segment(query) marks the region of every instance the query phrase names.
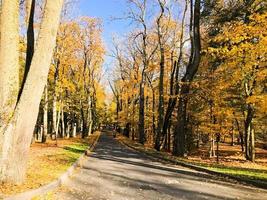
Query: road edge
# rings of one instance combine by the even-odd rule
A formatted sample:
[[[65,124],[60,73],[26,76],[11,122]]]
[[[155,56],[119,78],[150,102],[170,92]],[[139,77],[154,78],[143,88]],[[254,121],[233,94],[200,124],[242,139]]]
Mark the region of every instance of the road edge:
[[[88,146],[88,147],[83,154],[79,157],[75,163],[70,166],[66,172],[59,177],[59,178],[52,182],[42,186],[36,189],[30,190],[25,192],[10,196],[3,197],[3,200],[29,200],[37,196],[43,195],[63,185],[69,178],[73,174],[76,169],[82,166],[84,161],[90,154],[94,149],[101,135],[101,131],[100,133],[91,145]]]
[[[160,160],[163,161],[168,162],[172,164],[181,166],[196,170],[197,171],[204,172],[213,175],[218,176],[224,178],[224,180],[229,182],[229,179],[231,179],[235,181],[238,181],[238,183],[248,186],[252,186],[257,187],[257,188],[266,190],[267,188],[267,183],[259,182],[251,180],[246,179],[244,178],[238,177],[223,173],[214,171],[212,170],[188,163],[181,161],[179,161],[163,157],[159,155],[157,156],[141,150],[121,140],[117,139],[115,140],[117,141],[123,145],[133,150],[143,154],[150,158],[155,159],[155,158]]]

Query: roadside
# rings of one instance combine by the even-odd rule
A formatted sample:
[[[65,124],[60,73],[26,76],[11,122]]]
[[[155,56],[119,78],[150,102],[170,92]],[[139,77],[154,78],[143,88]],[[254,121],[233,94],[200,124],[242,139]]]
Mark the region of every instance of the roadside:
[[[58,139],[56,146],[56,141],[49,140],[44,144],[40,143],[36,143],[31,146],[29,158],[29,162],[27,172],[27,176],[26,181],[22,185],[6,184],[0,184],[0,194],[7,195],[12,195],[30,190],[36,189],[49,183],[55,180],[69,168],[85,151],[88,147],[93,144],[95,140],[100,136],[100,132],[96,132],[86,139],[76,138],[62,139]]]
[[[263,199],[267,195],[267,191],[252,187],[245,186],[240,184],[233,183],[222,180],[215,176],[185,167],[166,164],[155,160],[142,153],[135,151],[116,141],[112,136],[112,132],[104,131],[101,135],[97,144],[90,156],[85,160],[77,173],[74,173],[72,177],[59,188],[37,198],[39,200],[76,200],[93,199],[97,200],[101,199],[118,200],[175,200],[179,199],[184,200],[195,200],[193,199],[205,200],[209,199],[216,200],[228,199],[257,200]]]
[[[149,156],[174,164],[185,166],[194,169],[217,175],[232,179],[261,188],[267,189],[267,167],[264,165],[255,164],[251,163],[244,165],[244,167],[236,165],[230,162],[228,164],[224,162],[225,163],[217,163],[212,161],[202,160],[196,160],[192,158],[180,158],[173,156],[167,152],[159,152],[154,149],[148,145],[143,146],[139,143],[119,134],[117,136],[117,140],[127,146],[135,150],[143,153]]]

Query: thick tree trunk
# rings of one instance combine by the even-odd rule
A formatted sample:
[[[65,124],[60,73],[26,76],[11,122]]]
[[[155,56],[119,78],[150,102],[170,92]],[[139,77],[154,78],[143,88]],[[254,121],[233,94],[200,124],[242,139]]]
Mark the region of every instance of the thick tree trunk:
[[[11,117],[13,113],[14,109],[16,105],[19,88],[19,4],[18,0],[5,0],[2,4],[1,20],[0,43],[0,120],[1,122],[0,129],[5,128]],[[1,136],[0,137],[0,146],[1,144]]]
[[[181,96],[182,94],[184,95],[179,98],[178,107],[177,119],[178,123],[175,130],[174,135],[173,154],[179,156],[184,156],[186,151],[186,125],[187,127],[186,120],[186,116],[187,98],[189,98],[185,95],[189,93],[189,85],[187,84],[185,84],[181,86]]]
[[[63,0],[54,1],[52,0],[47,0],[46,2],[43,19],[41,25],[38,41],[26,82],[20,98],[17,104],[13,117],[5,130],[1,134],[5,136],[8,135],[12,135],[12,139],[4,138],[4,145],[0,153],[0,181],[4,181],[20,183],[24,180],[26,172],[27,157],[35,124],[38,114],[40,102],[46,82],[53,52],[56,42],[57,28],[58,30],[60,16]],[[17,1],[16,0],[15,5],[11,4],[10,8],[16,5]],[[14,2],[9,0],[3,2]],[[14,54],[9,52],[9,56]],[[31,112],[29,112],[29,108],[31,108]]]

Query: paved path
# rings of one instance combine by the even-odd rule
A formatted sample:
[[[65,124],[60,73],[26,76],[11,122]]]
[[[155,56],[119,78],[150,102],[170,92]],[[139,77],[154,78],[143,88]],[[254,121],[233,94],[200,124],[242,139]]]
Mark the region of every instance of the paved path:
[[[143,155],[129,149],[120,144],[109,135],[103,132],[94,152],[85,162],[83,167],[66,183],[64,187],[55,192],[53,199],[66,200],[144,200],[163,200],[186,199],[200,200],[203,199],[230,199],[267,200],[267,191],[259,190],[252,188],[217,180],[216,177],[189,169],[175,166],[171,166],[152,161]]]

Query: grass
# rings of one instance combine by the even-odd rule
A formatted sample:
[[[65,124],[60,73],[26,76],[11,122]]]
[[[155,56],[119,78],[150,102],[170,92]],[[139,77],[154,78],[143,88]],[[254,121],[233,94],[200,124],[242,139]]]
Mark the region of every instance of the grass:
[[[208,169],[218,172],[224,173],[226,174],[235,176],[247,179],[259,181],[267,182],[267,171],[265,170],[261,170],[247,169],[242,169],[235,167],[219,166],[215,166],[213,167],[205,167]]]
[[[20,193],[29,190],[38,188],[43,185],[47,184],[55,180],[69,168],[81,155],[98,137],[100,133],[96,132],[95,134],[86,139],[76,138],[64,139],[59,139],[56,146],[55,141],[48,140],[46,144],[36,143],[31,146],[28,165],[26,181],[21,185],[5,184],[0,184],[0,194],[9,195]]]
[[[220,157],[220,161],[221,162],[217,163],[215,158],[200,157],[196,154],[193,156],[189,156],[186,158],[182,158],[176,157],[167,152],[159,152],[152,148],[151,146],[147,145],[144,146],[137,142],[125,137],[119,135],[116,139],[134,148],[139,151],[155,157],[160,158],[167,159],[175,161],[182,162],[194,165],[214,171],[242,178],[249,180],[252,180],[260,182],[267,182],[267,163],[266,159],[259,158],[256,163],[252,163],[243,159],[242,160],[242,155],[237,156],[235,155],[229,155],[229,149],[236,152],[236,149],[230,149],[235,147],[223,146],[222,148],[224,155]],[[260,153],[266,154],[262,150],[258,150],[262,152]]]

